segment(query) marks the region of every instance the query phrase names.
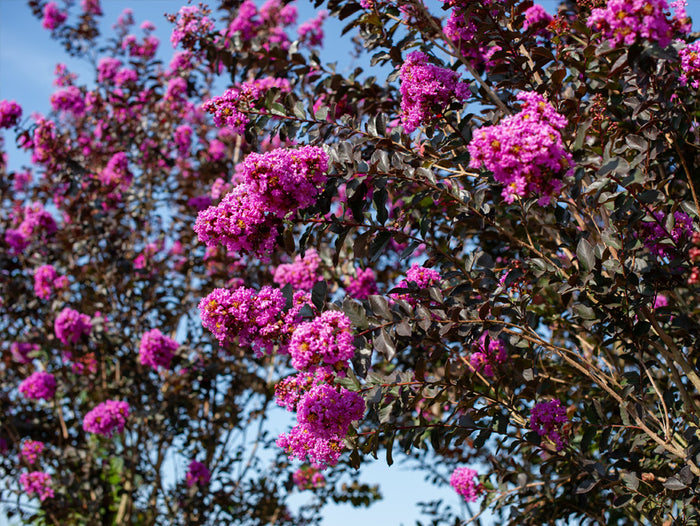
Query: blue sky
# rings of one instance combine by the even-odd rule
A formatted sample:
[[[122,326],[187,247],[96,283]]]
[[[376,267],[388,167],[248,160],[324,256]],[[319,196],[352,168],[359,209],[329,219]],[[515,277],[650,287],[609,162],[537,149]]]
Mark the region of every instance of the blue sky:
[[[65,62],[70,70],[88,84],[95,79],[91,66],[67,57],[31,13],[25,2],[20,0],[0,0],[0,99],[16,100],[23,106],[25,119],[34,111],[49,113],[49,98],[55,89],[53,85],[55,63]],[[380,483],[384,499],[368,509],[355,509],[347,505],[326,508],[323,526],[345,526],[360,524],[413,525],[419,517],[415,502],[442,499],[455,509],[461,508],[461,499],[448,487],[437,488],[423,480],[423,473],[410,470],[397,464],[389,468],[382,459],[368,464],[362,481],[369,483]],[[169,41],[169,23],[162,17],[165,12],[175,13],[185,0],[103,0],[105,28],[109,27],[126,6],[132,8],[137,25],[146,20],[152,21],[158,28],[156,35],[161,39],[161,51],[166,63],[172,50]],[[326,39],[325,60],[338,61],[340,72],[352,69],[356,64],[350,64],[350,39],[340,39],[339,35],[344,24],[330,19],[325,25]],[[27,157],[11,147],[12,134],[5,134],[11,169],[27,162]],[[310,4],[302,0],[299,4],[301,21],[313,16]],[[691,0],[688,10],[691,16],[700,21],[700,0]],[[558,2],[550,0],[541,2],[552,13]]]

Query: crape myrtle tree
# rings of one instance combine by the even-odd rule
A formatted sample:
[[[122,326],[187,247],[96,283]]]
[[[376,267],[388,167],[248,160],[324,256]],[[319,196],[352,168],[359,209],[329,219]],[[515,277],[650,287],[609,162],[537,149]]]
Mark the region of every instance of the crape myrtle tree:
[[[466,503],[461,511],[437,502],[424,505],[431,525],[471,523],[487,509],[503,524],[697,524],[698,518],[700,375],[695,364],[700,250],[697,187],[700,56],[682,0],[567,0],[553,16],[531,1],[404,2],[329,0],[317,17],[298,25],[294,4],[223,1],[216,5],[187,5],[169,16],[176,53],[168,65],[159,62],[152,24],[135,25],[127,11],[106,39],[98,34],[99,1],[84,0],[80,4],[31,1],[29,5],[66,50],[94,64],[95,79],[79,79],[59,65],[51,115],[26,117],[13,101],[0,101],[0,125],[15,131],[16,144],[32,153],[32,167],[2,173],[2,395],[3,501],[26,522],[57,524],[302,524],[315,521],[329,499],[361,505],[378,498],[378,490],[357,480],[356,471],[369,456],[411,458],[436,484],[450,484]],[[324,16],[338,17],[381,75],[341,74],[319,60]],[[299,488],[314,495],[305,507],[288,507],[286,499]],[[285,408],[291,423],[279,437],[268,429]]]

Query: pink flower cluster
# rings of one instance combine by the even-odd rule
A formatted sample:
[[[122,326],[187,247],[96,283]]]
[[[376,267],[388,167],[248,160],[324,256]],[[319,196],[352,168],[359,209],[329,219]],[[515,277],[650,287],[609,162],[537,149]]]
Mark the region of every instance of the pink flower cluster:
[[[489,67],[493,65],[491,58],[496,51],[501,50],[500,46],[495,45],[489,48],[481,39],[476,38],[478,28],[475,15],[488,16],[488,9],[491,3],[486,1],[482,2],[483,7],[474,2],[468,4],[446,0],[444,4],[454,7],[443,29],[445,35],[458,50],[470,63],[474,68]],[[468,5],[469,12],[464,11]]]
[[[645,246],[650,252],[660,258],[671,258],[679,254],[678,247],[691,238],[693,231],[693,221],[691,217],[683,212],[678,211],[674,212],[674,226],[667,231],[667,214],[661,211],[654,212],[655,220],[650,222],[642,223],[642,229],[639,235],[642,239]],[[669,239],[673,241],[673,244],[668,244]]]
[[[349,277],[345,286],[346,292],[349,296],[358,299],[366,299],[371,295],[378,294],[375,272],[370,268],[363,269],[357,268],[355,277]]]
[[[600,32],[614,46],[631,45],[640,39],[656,42],[662,47],[666,47],[671,41],[674,30],[673,24],[668,18],[668,6],[665,0],[608,0],[605,7],[593,9],[587,22],[588,26]],[[686,13],[681,4],[677,4],[681,9],[676,8],[677,16]],[[677,21],[684,27],[684,21]]]
[[[315,283],[323,278],[317,274],[317,270],[322,260],[315,249],[308,249],[303,258],[299,255],[296,256],[293,263],[287,264],[281,264],[275,269],[273,281],[283,287],[288,284],[291,284],[293,290],[311,291]]]
[[[321,383],[314,386],[301,396],[297,404],[298,414],[298,423],[287,433],[280,434],[276,444],[285,450],[291,459],[309,460],[314,467],[323,468],[337,464],[340,455],[344,447],[342,440],[346,434],[352,421],[362,418],[365,410],[365,403],[361,396],[340,386],[326,383]]]
[[[110,189],[117,187],[124,192],[131,184],[133,177],[128,167],[129,162],[127,154],[123,152],[117,152],[111,157],[106,166],[99,174],[99,179],[101,183]]]
[[[213,115],[214,124],[219,127],[228,127],[239,134],[245,133],[245,127],[249,120],[245,112],[255,108],[260,113],[264,112],[262,108],[258,107],[258,101],[267,90],[274,88],[284,92],[289,92],[291,88],[288,80],[280,78],[267,77],[240,84],[225,91],[223,95],[207,100],[202,106],[204,110]]]
[[[700,40],[683,48],[678,52],[681,60],[681,67],[682,73],[679,78],[681,85],[685,86],[689,83],[695,89],[700,88]]]
[[[289,346],[289,353],[292,359],[292,366],[301,371],[309,370],[313,371],[319,368],[337,371],[347,369],[348,361],[354,356],[355,348],[353,342],[352,325],[348,317],[340,311],[326,311],[311,321],[302,323],[294,330]]]
[[[5,242],[17,252],[20,252],[28,246],[33,236],[45,239],[57,232],[58,228],[56,222],[48,211],[46,211],[41,203],[36,202],[31,205],[24,208],[22,220],[17,229],[7,229],[5,235]]]
[[[149,59],[155,56],[159,43],[159,39],[152,35],[145,35],[140,43],[136,36],[132,34],[125,36],[122,42],[122,49],[127,50],[131,57],[139,57],[145,59]]]
[[[365,410],[365,402],[359,394],[334,384],[335,375],[344,372],[348,365],[348,360],[355,354],[350,320],[341,312],[328,310],[310,322],[300,323],[293,333],[289,348],[293,366],[302,371],[294,377],[286,378],[276,386],[277,403],[291,411],[297,411],[297,423],[289,433],[280,435],[276,443],[286,451],[290,458],[308,459],[314,467],[324,467],[336,464],[344,447],[342,440],[346,434],[352,421],[361,419]]]
[[[700,232],[693,232],[691,239],[692,245],[689,251],[689,256],[691,263],[695,265],[691,269],[691,273],[687,283],[690,285],[697,285],[700,281],[700,266],[697,265],[700,260]]]
[[[174,49],[180,42],[185,49],[193,49],[199,40],[205,37],[214,28],[214,24],[209,18],[207,9],[196,6],[182,6],[177,15],[176,25],[171,34],[171,42]]]
[[[543,436],[555,443],[557,452],[564,448],[566,441],[562,433],[562,427],[568,420],[565,409],[559,400],[552,400],[552,401],[539,403],[534,406],[531,413],[530,424],[531,428],[541,436]]]
[[[62,111],[70,113],[78,117],[82,115],[85,111],[85,97],[79,88],[75,86],[69,86],[64,89],[56,92],[51,95],[50,100],[52,107],[54,111]]]
[[[42,299],[47,300],[50,298],[54,291],[62,289],[68,286],[68,278],[64,276],[58,276],[55,269],[52,265],[44,265],[37,268],[34,274],[34,289],[37,296]]]
[[[97,67],[98,77],[98,82],[105,83],[113,79],[117,73],[122,64],[120,60],[112,57],[104,57],[99,60]]]
[[[80,313],[73,309],[66,307],[60,312],[55,321],[55,333],[58,339],[65,345],[74,344],[78,343],[83,335],[89,335],[92,329],[92,324],[91,319],[88,315]]]
[[[482,165],[492,172],[496,181],[504,185],[502,195],[507,203],[512,203],[517,196],[524,197],[529,191],[540,196],[539,205],[546,205],[559,195],[564,185],[562,178],[573,174],[573,158],[564,146],[560,132],[567,124],[565,117],[557,113],[554,109],[540,94],[533,92],[521,92],[517,98],[524,103],[519,113],[505,118],[498,124],[479,129],[468,146],[471,157],[470,167],[479,169]]]
[[[221,203],[199,213],[194,228],[200,241],[211,247],[222,243],[229,251],[251,253],[263,258],[272,250],[283,221],[292,213],[313,205],[326,179],[326,171],[328,167],[328,156],[320,147],[305,146],[297,149],[279,148],[263,154],[250,153],[240,167],[241,183],[225,196]]]
[[[20,456],[29,464],[34,464],[37,460],[39,455],[43,452],[44,448],[44,443],[38,441],[30,440],[26,440],[22,445]]]
[[[525,10],[525,20],[523,26],[523,30],[526,31],[530,30],[536,34],[543,35],[547,33],[546,28],[553,18],[540,4],[536,4]]]
[[[186,483],[188,487],[192,487],[194,485],[204,486],[211,480],[211,472],[205,464],[192,459],[188,467],[188,471],[186,475]]]
[[[52,374],[42,371],[38,371],[33,373],[22,382],[19,387],[19,392],[29,399],[36,400],[42,399],[49,400],[53,398],[56,390],[56,382],[55,378]]]
[[[81,8],[84,13],[89,14],[95,16],[101,16],[103,13],[100,4],[100,0],[81,0]]]
[[[475,480],[478,474],[474,469],[463,467],[454,470],[450,478],[450,484],[459,495],[463,496],[467,502],[475,502],[483,492],[484,488],[483,484],[476,482]]]
[[[298,29],[298,33],[300,41],[308,43],[309,46],[313,47],[317,46],[319,47],[323,45],[324,31],[323,33],[322,25],[328,14],[327,10],[323,10],[318,13],[316,17],[301,24]]]
[[[305,490],[319,488],[325,486],[325,478],[319,470],[310,466],[306,466],[298,469],[292,475],[292,480],[299,490]]]
[[[266,48],[269,49],[269,44],[275,44],[284,49],[289,48],[289,40],[282,27],[294,24],[297,18],[297,8],[292,2],[284,5],[278,0],[269,0],[261,7],[259,12],[255,3],[251,0],[244,0],[239,7],[237,15],[231,22],[224,34],[225,39],[230,40],[236,32],[244,42],[250,41],[257,35],[264,35],[267,40]]]
[[[55,29],[64,23],[67,17],[67,13],[60,11],[56,2],[48,2],[43,9],[43,17],[42,26],[46,29],[52,30]]]
[[[24,473],[20,475],[20,483],[28,497],[33,497],[35,493],[38,495],[41,501],[54,497],[54,491],[51,487],[52,482],[51,477],[47,472],[35,471],[34,472]]]
[[[470,357],[470,366],[477,372],[481,372],[488,377],[493,377],[495,374],[495,368],[504,363],[508,360],[508,355],[504,345],[499,339],[490,339],[488,347],[486,349],[486,332],[480,337],[477,348],[477,351],[472,353]]]
[[[153,329],[146,332],[142,337],[139,350],[139,357],[141,365],[147,365],[155,369],[161,367],[168,369],[179,345],[176,341],[162,334],[159,329]]]
[[[124,401],[108,400],[100,404],[86,414],[83,420],[83,429],[87,432],[101,435],[108,438],[112,437],[114,433],[118,434],[123,432],[128,417],[130,412],[130,407],[128,403]]]
[[[5,128],[10,128],[17,125],[22,114],[22,107],[14,101],[2,100],[0,103],[0,129]]]
[[[433,112],[435,107],[446,109],[452,101],[462,102],[470,96],[468,83],[459,82],[459,74],[451,70],[439,67],[429,63],[427,55],[419,51],[414,51],[408,55],[400,71],[401,85],[400,89],[402,97],[401,104],[402,114],[401,119],[405,129],[409,133],[413,132],[419,126],[429,123],[440,117]]]
[[[203,326],[211,331],[222,345],[231,344],[238,338],[239,344],[244,346],[257,344],[261,341],[273,335],[279,328],[277,320],[285,305],[285,300],[280,290],[265,285],[260,291],[243,287],[233,290],[220,288],[216,289],[200,301],[199,306]]]
[[[32,359],[28,356],[30,353],[38,351],[40,349],[39,345],[31,343],[23,342],[12,342],[10,345],[10,351],[13,358],[16,362],[23,364],[31,363]]]

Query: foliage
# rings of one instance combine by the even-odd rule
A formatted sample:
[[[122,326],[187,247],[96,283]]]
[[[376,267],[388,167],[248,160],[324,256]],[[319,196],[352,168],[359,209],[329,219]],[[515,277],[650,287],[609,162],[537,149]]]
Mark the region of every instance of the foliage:
[[[3,495],[26,522],[40,524],[304,524],[318,522],[321,506],[330,500],[368,506],[380,493],[356,478],[366,456],[417,458],[437,483],[453,486],[505,524],[696,524],[700,467],[700,379],[696,364],[700,243],[698,220],[698,55],[681,2],[566,0],[553,18],[528,0],[445,2],[441,9],[417,1],[327,0],[328,16],[340,18],[384,78],[369,77],[359,68],[346,77],[319,59],[324,13],[292,31],[297,12],[291,4],[220,1],[214,10],[188,5],[170,16],[177,53],[167,68],[156,58],[157,41],[147,25],[138,32],[126,11],[109,39],[98,33],[99,2],[85,0],[65,14],[53,3],[31,0],[30,6],[68,51],[95,63],[96,82],[85,84],[60,67],[50,116],[21,120],[11,102],[0,106],[2,127],[15,128],[18,145],[33,154],[29,172],[2,169],[0,227],[3,362],[0,382]],[[475,520],[437,502],[424,504],[433,525]],[[298,416],[276,443],[268,420],[279,417],[276,401]],[[296,484],[315,498],[296,510],[286,504]],[[312,463],[301,469],[286,454]],[[190,470],[172,479],[173,465]]]

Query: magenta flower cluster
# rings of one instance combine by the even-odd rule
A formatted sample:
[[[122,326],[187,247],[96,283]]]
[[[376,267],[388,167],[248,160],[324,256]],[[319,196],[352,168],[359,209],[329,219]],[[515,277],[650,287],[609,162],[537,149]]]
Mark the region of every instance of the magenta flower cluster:
[[[188,487],[192,487],[193,485],[204,486],[211,480],[211,473],[206,464],[193,460],[189,464],[186,476],[186,483]]]
[[[29,399],[36,400],[42,399],[49,400],[53,398],[56,390],[56,382],[55,378],[52,374],[42,371],[38,371],[33,373],[22,382],[19,387],[19,392]]]
[[[700,41],[688,45],[681,49],[680,48],[679,54],[681,61],[681,68],[682,72],[679,78],[679,80],[682,86],[689,84],[695,89],[700,88]]]
[[[222,244],[230,251],[249,253],[264,257],[272,250],[283,221],[292,213],[313,205],[325,181],[328,167],[328,156],[320,147],[305,146],[297,149],[278,148],[264,154],[250,153],[240,167],[239,172],[242,182],[226,195],[220,203],[199,213],[194,228],[200,241],[211,247]]]
[[[508,354],[502,341],[498,339],[490,339],[488,347],[485,346],[487,333],[483,333],[479,340],[476,351],[471,354],[470,359],[470,364],[474,371],[483,373],[484,376],[491,377],[495,376],[495,369],[501,364],[505,363],[508,359]]]
[[[55,321],[55,333],[57,337],[64,345],[77,344],[83,335],[89,335],[92,329],[92,324],[91,319],[88,315],[80,313],[73,309],[66,307],[60,312]]]
[[[123,432],[128,417],[130,412],[130,407],[128,403],[124,401],[108,400],[100,404],[86,414],[83,420],[83,429],[87,432],[101,435],[110,439],[116,433],[118,434]]]
[[[554,18],[539,4],[535,4],[524,11],[525,19],[523,26],[523,30],[527,31],[529,30],[536,34],[543,35],[547,33],[546,29],[548,25]]]
[[[453,8],[442,31],[452,44],[469,62],[475,68],[489,68],[493,65],[492,57],[495,52],[502,48],[497,45],[487,46],[482,39],[476,38],[478,29],[475,15],[488,16],[490,2],[482,1],[483,7],[474,2],[468,4],[446,0],[445,4]],[[470,7],[468,12],[463,8]]]
[[[2,100],[0,102],[0,129],[5,128],[10,128],[17,125],[22,114],[22,107],[14,101]]]
[[[279,78],[267,77],[244,83],[236,87],[230,88],[222,95],[208,100],[203,104],[203,109],[213,115],[214,124],[219,127],[227,127],[239,134],[245,133],[245,127],[249,120],[245,112],[257,106],[257,102],[268,89],[275,88],[285,92],[290,91],[290,85],[288,80]],[[262,108],[257,108],[257,112],[264,112]]]
[[[17,252],[20,252],[28,246],[34,236],[36,238],[46,239],[56,233],[58,229],[56,222],[48,211],[47,212],[41,203],[36,202],[23,209],[23,218],[17,229],[7,228],[5,235],[5,240],[7,244]]]
[[[39,441],[30,440],[26,440],[22,445],[20,455],[29,465],[34,464],[37,460],[39,455],[43,452],[44,448],[44,443]]]
[[[565,447],[566,441],[562,433],[562,427],[568,420],[565,409],[559,400],[551,400],[553,401],[539,403],[534,406],[531,413],[530,423],[530,427],[540,435],[552,441],[556,446],[556,450],[559,451]]]
[[[311,291],[315,283],[323,278],[317,274],[317,270],[322,260],[315,249],[308,249],[303,257],[299,255],[296,256],[293,263],[285,264],[281,264],[275,268],[273,281],[283,287],[289,283],[295,291]]]
[[[285,305],[285,300],[280,290],[265,285],[260,291],[243,287],[233,290],[220,288],[216,289],[200,301],[199,308],[203,326],[211,331],[222,345],[233,344],[237,337],[240,345],[259,345],[261,340],[269,338],[278,328],[277,319]]]
[[[33,471],[35,472],[24,473],[20,475],[19,481],[28,497],[33,497],[36,493],[41,501],[54,497],[54,491],[51,486],[52,482],[51,476],[47,473],[39,471]]]
[[[53,266],[49,264],[37,268],[34,273],[34,289],[37,296],[42,299],[48,300],[56,290],[62,289],[68,286],[68,278],[65,276],[59,276]]]
[[[663,48],[671,42],[674,30],[674,23],[668,19],[668,6],[665,0],[608,0],[605,7],[593,9],[587,22],[588,26],[600,32],[613,46],[630,45],[642,39],[652,42],[657,42]],[[680,11],[676,8],[676,14],[686,13],[682,7]],[[684,27],[683,22],[678,22]]]
[[[650,222],[642,223],[642,229],[639,235],[647,249],[653,254],[660,258],[670,258],[679,254],[678,247],[687,241],[691,239],[693,232],[693,220],[688,214],[678,211],[674,212],[673,216],[674,222],[673,227],[667,228],[667,214],[661,211],[658,211],[654,213],[655,220]],[[669,238],[674,244],[668,244]]]
[[[176,341],[162,334],[159,329],[153,329],[146,332],[142,337],[139,350],[139,357],[141,365],[147,365],[155,369],[161,367],[168,369],[179,345]]]
[[[459,494],[468,502],[475,502],[484,491],[484,486],[476,480],[478,473],[473,469],[462,467],[454,470],[450,478],[450,484],[455,490]]]
[[[42,26],[46,29],[52,30],[57,28],[64,23],[67,17],[67,14],[59,9],[56,2],[48,2],[43,9],[43,15]]]
[[[319,470],[310,466],[306,466],[300,468],[292,474],[292,480],[299,490],[305,490],[319,488],[325,486],[326,483],[325,478]]]
[[[459,74],[451,70],[439,67],[430,63],[427,55],[419,51],[414,51],[408,55],[400,70],[402,122],[406,131],[411,134],[418,126],[430,123],[440,116],[435,114],[436,106],[444,111],[452,101],[461,102],[469,97],[469,87],[467,83],[459,81]]]
[[[471,158],[469,167],[478,169],[482,166],[493,173],[495,180],[505,186],[501,192],[506,202],[511,203],[518,197],[525,197],[529,191],[541,197],[538,202],[541,206],[548,204],[559,195],[564,185],[562,178],[573,174],[573,158],[564,146],[560,132],[568,122],[540,94],[533,92],[521,92],[517,98],[524,103],[519,113],[504,118],[499,124],[482,128],[476,132],[468,147]]]
[[[102,184],[110,189],[117,187],[124,192],[131,184],[133,177],[128,167],[129,161],[127,154],[123,152],[118,152],[112,155],[112,156],[103,170],[99,174],[99,179]]]
[[[348,277],[346,285],[345,284],[346,293],[350,296],[357,299],[366,299],[371,295],[379,294],[376,281],[376,276],[372,268],[368,268],[364,269],[356,268],[356,275],[353,277]]]
[[[323,10],[318,13],[316,17],[301,24],[298,29],[299,40],[306,43],[312,47],[319,47],[323,45],[324,31],[323,33],[322,25],[328,14],[327,10]]]
[[[309,370],[313,371],[319,368],[341,371],[347,368],[348,362],[354,355],[355,350],[353,342],[352,325],[348,317],[340,311],[326,311],[311,321],[302,323],[294,330],[289,346],[289,353],[292,359],[292,366],[301,371]]]
[[[39,345],[31,343],[23,342],[12,342],[10,345],[10,350],[13,360],[19,363],[24,364],[31,363],[32,360],[29,356],[30,353],[38,351],[40,349]]]
[[[56,92],[51,95],[50,100],[52,107],[54,111],[62,111],[70,113],[75,116],[80,117],[85,111],[85,97],[79,88],[75,86],[69,86],[64,89]]]
[[[185,49],[193,49],[197,42],[211,32],[214,26],[212,21],[200,7],[196,6],[183,6],[179,10],[173,31],[172,31],[170,40],[174,49],[180,42]]]

